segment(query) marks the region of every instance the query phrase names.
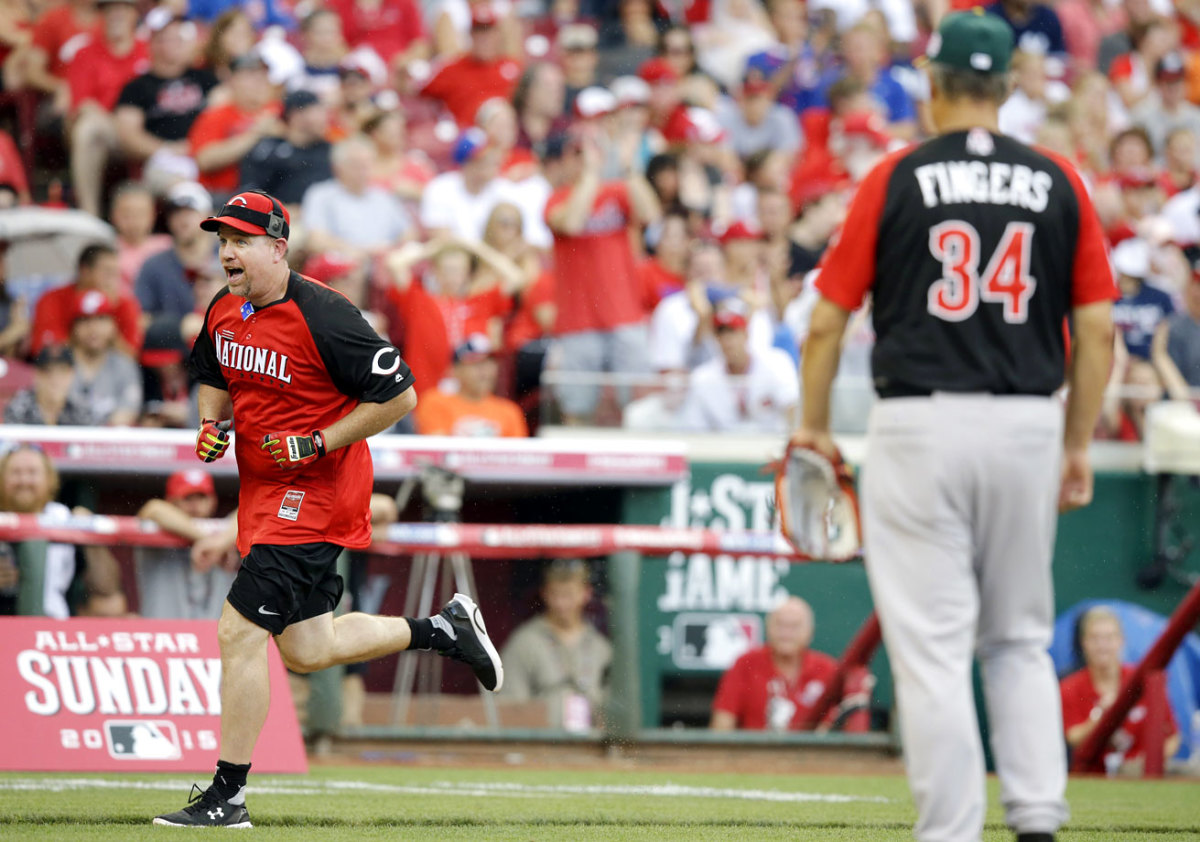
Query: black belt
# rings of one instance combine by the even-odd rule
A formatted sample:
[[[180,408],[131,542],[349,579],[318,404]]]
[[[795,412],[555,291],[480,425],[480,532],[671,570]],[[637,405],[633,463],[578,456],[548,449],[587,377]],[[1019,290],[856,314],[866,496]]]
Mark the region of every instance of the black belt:
[[[925,387],[919,387],[901,383],[892,383],[886,386],[877,387],[876,392],[879,399],[926,397],[932,396],[935,390]],[[1016,391],[996,392],[992,391],[985,393],[997,396],[1049,397],[1051,393],[1020,392]],[[947,392],[951,390],[940,389],[935,391]]]
[[[921,387],[917,387],[902,383],[891,383],[884,387],[877,387],[876,392],[880,399],[922,397],[928,397],[933,394],[933,390]]]

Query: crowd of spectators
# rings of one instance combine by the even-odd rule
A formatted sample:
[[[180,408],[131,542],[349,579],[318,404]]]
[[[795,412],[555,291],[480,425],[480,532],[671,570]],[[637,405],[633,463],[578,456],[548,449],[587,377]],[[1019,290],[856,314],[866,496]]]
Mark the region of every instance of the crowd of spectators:
[[[113,242],[83,249],[76,275],[30,284],[1,272],[0,351],[37,366],[36,385],[7,414],[36,423],[190,425],[185,355],[221,277],[212,241],[197,232],[196,221],[241,188],[269,190],[289,207],[293,267],[346,292],[411,362],[422,392],[452,394],[468,382],[519,404],[526,423],[624,423],[647,430],[781,431],[795,408],[795,374],[811,301],[812,274],[862,175],[882,156],[930,134],[924,77],[914,64],[940,15],[974,0],[898,0],[877,4],[815,0],[712,0],[690,3],[470,0],[281,0],[268,4],[190,0],[5,0],[0,18],[1,95],[35,99],[35,150],[21,150],[0,132],[0,197],[3,203],[74,207],[112,223]],[[1101,435],[1137,439],[1146,402],[1200,387],[1193,264],[1200,248],[1200,12],[1194,3],[998,0],[984,8],[1012,25],[1016,46],[1012,94],[1000,113],[1002,131],[1070,157],[1086,179],[1113,247],[1121,279],[1119,360]],[[476,335],[486,337],[496,376],[472,377],[454,355]],[[465,434],[517,434],[518,424],[464,423],[455,428]],[[55,397],[55,371],[69,359],[77,374],[66,399]],[[870,312],[862,314],[855,342],[870,349]],[[842,379],[869,383],[865,366],[849,364]]]

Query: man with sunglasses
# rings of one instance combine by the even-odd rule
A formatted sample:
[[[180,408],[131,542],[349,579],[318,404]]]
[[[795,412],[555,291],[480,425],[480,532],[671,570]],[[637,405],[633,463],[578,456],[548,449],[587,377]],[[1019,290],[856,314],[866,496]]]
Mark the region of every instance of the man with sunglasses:
[[[498,691],[504,678],[501,663],[473,600],[460,593],[435,617],[420,619],[349,614],[333,618],[344,587],[335,565],[343,549],[364,549],[371,543],[370,508],[374,471],[365,439],[392,426],[416,406],[412,374],[396,349],[376,334],[346,297],[289,269],[287,259],[290,222],[287,210],[273,196],[248,190],[235,196],[200,227],[216,233],[227,286],[211,301],[190,361],[199,384],[198,405],[203,422],[197,436],[197,456],[208,463],[224,456],[233,427],[240,482],[237,545],[243,562],[223,607],[218,629],[222,663],[220,756],[212,785],[181,810],[154,818],[155,825],[250,827],[244,790],[255,743],[270,705],[266,645],[273,636],[285,665],[298,674],[366,660],[406,649],[432,649],[469,665],[487,690]]]

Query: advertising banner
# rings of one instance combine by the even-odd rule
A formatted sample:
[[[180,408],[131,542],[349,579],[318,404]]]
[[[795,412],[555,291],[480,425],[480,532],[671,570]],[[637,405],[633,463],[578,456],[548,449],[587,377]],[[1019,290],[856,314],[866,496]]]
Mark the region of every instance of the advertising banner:
[[[171,621],[139,619],[74,619],[65,621],[36,617],[0,617],[0,714],[0,769],[16,771],[163,772],[210,772],[218,758],[221,668],[215,621]],[[272,697],[267,720],[253,755],[255,773],[306,773],[307,763],[285,670],[273,643],[268,654]]]

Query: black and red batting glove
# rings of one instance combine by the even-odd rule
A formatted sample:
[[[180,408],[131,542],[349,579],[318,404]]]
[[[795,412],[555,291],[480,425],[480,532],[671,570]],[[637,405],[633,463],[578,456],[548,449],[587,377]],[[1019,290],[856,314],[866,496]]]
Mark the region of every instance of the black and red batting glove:
[[[233,424],[232,420],[217,421],[212,419],[204,419],[198,431],[196,441],[196,453],[198,458],[206,463],[210,463],[222,457],[227,450],[230,440],[229,432]]]
[[[289,470],[299,468],[314,462],[327,454],[322,431],[318,430],[308,434],[290,432],[272,433],[265,436],[262,447],[277,463],[282,469]]]

